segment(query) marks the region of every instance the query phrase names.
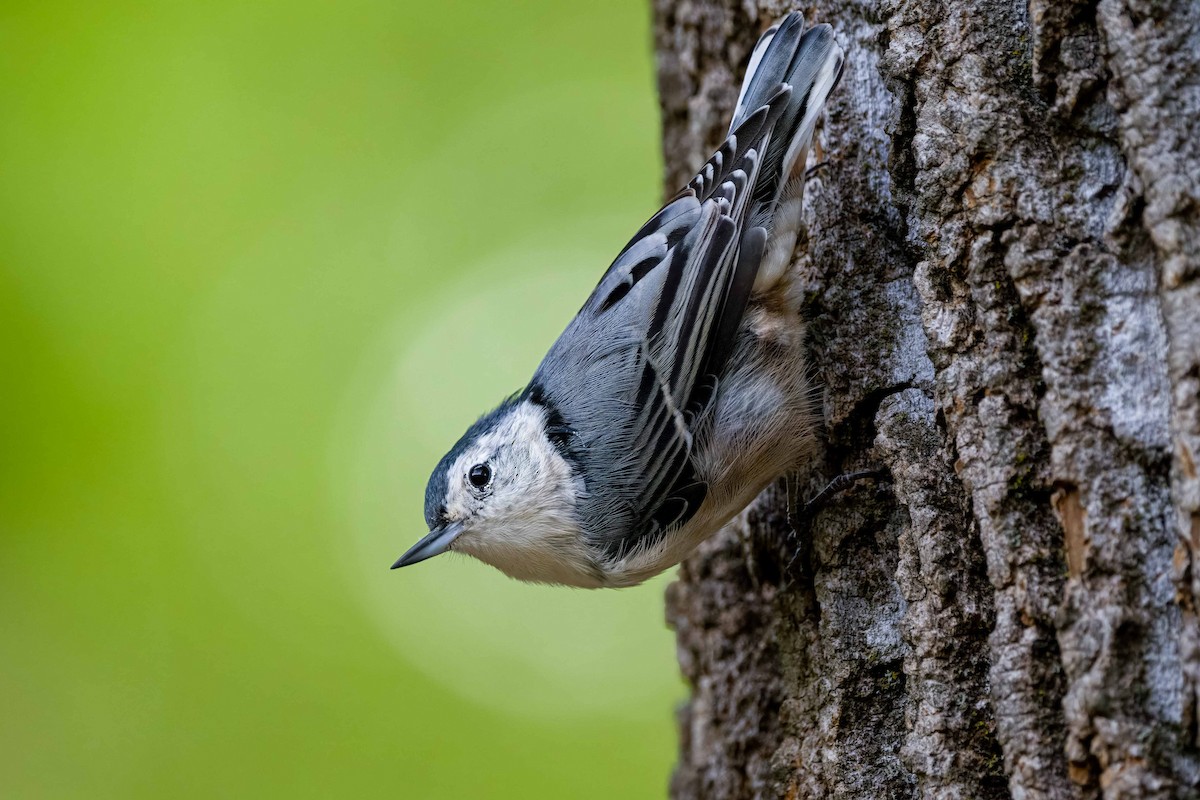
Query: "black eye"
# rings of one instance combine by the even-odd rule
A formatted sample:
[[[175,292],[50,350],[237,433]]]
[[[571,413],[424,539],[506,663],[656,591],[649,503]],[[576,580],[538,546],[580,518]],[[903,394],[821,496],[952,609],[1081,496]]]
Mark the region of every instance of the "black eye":
[[[490,467],[486,464],[476,464],[469,469],[468,478],[471,484],[477,488],[483,488],[489,484],[491,480],[492,474]]]

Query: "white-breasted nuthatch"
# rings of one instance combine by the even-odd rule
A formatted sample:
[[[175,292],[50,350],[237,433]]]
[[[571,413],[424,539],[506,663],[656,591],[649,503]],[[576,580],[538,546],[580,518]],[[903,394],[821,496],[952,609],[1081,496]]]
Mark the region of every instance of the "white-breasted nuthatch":
[[[589,587],[633,586],[677,563],[752,501],[770,483],[814,455],[818,415],[806,361],[800,292],[788,271],[800,224],[805,161],[816,119],[840,77],[844,55],[827,24],[805,30],[802,15],[793,12],[763,34],[752,53],[725,143],[681,192],[646,223],[619,254],[579,312],[551,348],[526,388],[474,423],[433,470],[424,498],[429,533],[393,564],[401,568],[450,550],[469,554],[521,580]]]

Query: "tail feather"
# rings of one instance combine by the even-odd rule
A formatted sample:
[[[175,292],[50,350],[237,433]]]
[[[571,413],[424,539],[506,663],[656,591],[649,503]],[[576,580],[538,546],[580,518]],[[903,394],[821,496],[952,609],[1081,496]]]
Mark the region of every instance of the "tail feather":
[[[791,30],[785,33],[793,41],[790,46],[782,44],[773,51],[773,63],[768,69],[760,70],[763,58],[771,43],[783,24],[793,16],[800,16],[794,12],[789,17],[779,21],[762,33],[752,52],[743,79],[729,131],[731,133],[742,123],[747,115],[760,105],[765,98],[763,86],[767,80],[762,75],[769,74],[778,76],[771,84],[776,87],[782,82],[783,70],[780,66],[778,56],[782,50],[794,50],[798,36],[791,36]],[[749,103],[748,96],[753,97],[755,105],[747,108]],[[755,91],[750,93],[753,84]]]
[[[793,171],[807,150],[818,115],[841,76],[844,55],[828,24],[822,24],[805,31],[803,16],[797,12],[793,12],[762,34],[752,53],[730,127],[731,134],[755,111],[772,100],[783,84],[791,88],[786,108],[779,118],[764,157],[757,199],[770,208],[779,198]]]

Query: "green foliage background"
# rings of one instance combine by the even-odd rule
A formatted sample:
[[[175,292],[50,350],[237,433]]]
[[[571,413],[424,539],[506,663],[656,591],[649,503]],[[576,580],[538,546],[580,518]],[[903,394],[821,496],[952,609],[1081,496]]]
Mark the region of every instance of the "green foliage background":
[[[633,591],[593,593],[519,585],[476,563],[448,557],[393,574],[386,567],[423,532],[421,501],[427,471],[472,419],[523,382],[628,235],[657,207],[659,170],[648,11],[641,0],[591,4],[556,2],[62,2],[5,0],[0,18],[0,796],[17,798],[252,797],[662,797],[673,755],[672,708],[682,695],[661,610],[662,580]]]

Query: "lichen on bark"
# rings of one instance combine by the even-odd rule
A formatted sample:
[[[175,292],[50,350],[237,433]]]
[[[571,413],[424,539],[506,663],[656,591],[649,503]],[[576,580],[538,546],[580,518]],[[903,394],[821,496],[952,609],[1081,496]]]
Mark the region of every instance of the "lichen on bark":
[[[668,612],[693,698],[680,714],[681,750],[671,789],[674,797],[1200,797],[1197,729],[1200,493],[1200,6],[1187,1],[824,0],[801,7],[810,20],[832,23],[849,59],[810,156],[805,236],[794,266],[808,290],[813,366],[824,381],[828,448],[812,484],[846,469],[883,466],[890,480],[856,487],[816,518],[798,541],[788,537],[780,490],[769,494],[687,562],[668,592]],[[719,142],[750,49],[761,30],[794,6],[768,0],[655,0],[655,23],[667,188],[676,188]]]

